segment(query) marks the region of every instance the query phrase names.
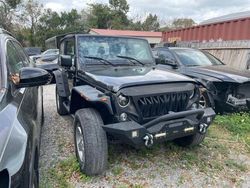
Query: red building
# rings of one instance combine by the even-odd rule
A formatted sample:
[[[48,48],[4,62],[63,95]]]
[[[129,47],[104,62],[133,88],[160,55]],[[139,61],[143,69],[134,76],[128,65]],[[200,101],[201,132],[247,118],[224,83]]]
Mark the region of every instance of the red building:
[[[245,12],[237,13],[215,18],[202,22],[200,25],[192,27],[182,29],[178,29],[165,32],[163,32],[162,38],[162,42],[175,42],[173,41],[180,42],[180,41],[187,42],[203,42],[216,41],[239,40],[250,40],[250,10]]]

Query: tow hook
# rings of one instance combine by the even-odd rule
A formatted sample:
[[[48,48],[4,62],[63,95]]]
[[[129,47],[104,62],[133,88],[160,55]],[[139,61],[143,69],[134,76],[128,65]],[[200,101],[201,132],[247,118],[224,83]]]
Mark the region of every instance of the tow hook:
[[[145,146],[147,147],[151,147],[153,144],[153,135],[151,134],[146,134],[146,137],[145,135],[143,139],[145,142]]]
[[[199,125],[199,131],[201,134],[205,134],[207,131],[208,125],[204,123],[203,123]]]

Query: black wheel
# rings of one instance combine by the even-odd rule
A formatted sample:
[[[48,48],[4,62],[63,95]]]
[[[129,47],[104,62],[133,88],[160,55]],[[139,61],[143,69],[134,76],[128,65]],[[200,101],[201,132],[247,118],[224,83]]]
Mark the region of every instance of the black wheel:
[[[80,168],[82,172],[88,175],[97,175],[102,174],[106,170],[107,166],[108,149],[107,138],[106,134],[102,127],[103,123],[102,119],[100,115],[96,110],[92,109],[81,109],[76,112],[75,116],[74,125],[74,132],[75,150],[77,159],[80,165]]]
[[[56,86],[56,103],[57,111],[59,115],[67,115],[68,113],[68,112],[64,105],[63,106],[63,102],[67,100],[67,98],[65,97],[60,97],[58,94],[58,90]]]
[[[204,134],[196,133],[196,134],[180,138],[174,140],[174,144],[175,143],[180,146],[186,147],[199,145],[204,139],[206,136],[206,134]]]
[[[202,108],[206,108],[211,107],[211,103],[209,99],[208,95],[206,91],[201,91],[200,94],[199,107]]]

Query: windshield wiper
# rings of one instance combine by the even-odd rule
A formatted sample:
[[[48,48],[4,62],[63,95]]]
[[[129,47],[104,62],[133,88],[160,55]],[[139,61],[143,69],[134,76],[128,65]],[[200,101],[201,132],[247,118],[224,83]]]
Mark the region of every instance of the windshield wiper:
[[[138,60],[132,57],[126,56],[122,56],[118,55],[117,57],[130,60],[133,60],[144,66],[145,64]]]
[[[99,57],[95,57],[95,56],[83,56],[84,58],[95,59],[95,60],[98,60],[104,64],[106,64],[106,65],[108,64],[113,66],[118,66],[116,64],[113,64],[113,63],[105,59]],[[106,62],[106,63],[103,62]],[[106,63],[107,63],[107,64]]]

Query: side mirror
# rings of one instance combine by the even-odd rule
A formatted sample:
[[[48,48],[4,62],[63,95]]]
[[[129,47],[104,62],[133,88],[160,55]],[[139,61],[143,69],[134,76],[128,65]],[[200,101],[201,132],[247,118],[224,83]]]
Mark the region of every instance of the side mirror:
[[[72,56],[68,55],[60,55],[59,60],[59,65],[65,67],[71,67],[72,65]]]
[[[40,68],[30,67],[25,67],[20,69],[19,74],[11,75],[11,79],[14,84],[15,84],[17,88],[30,87],[39,86],[47,84],[51,82],[52,77],[50,74],[50,73],[45,70]]]

